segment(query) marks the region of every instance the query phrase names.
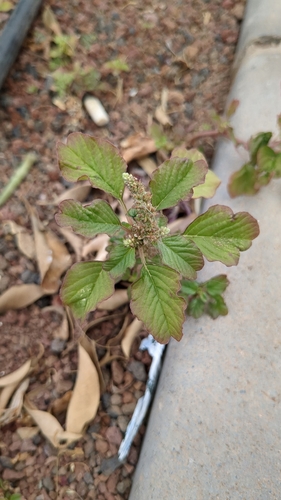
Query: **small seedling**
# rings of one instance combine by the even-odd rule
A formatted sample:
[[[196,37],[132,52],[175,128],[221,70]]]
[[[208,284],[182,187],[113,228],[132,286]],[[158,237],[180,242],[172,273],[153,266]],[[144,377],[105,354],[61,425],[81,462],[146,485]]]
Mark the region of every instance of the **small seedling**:
[[[272,178],[281,178],[281,154],[277,149],[277,152],[271,147],[268,145],[272,137],[272,132],[262,132],[250,139],[248,147],[250,156],[249,161],[230,177],[228,188],[230,196],[235,197],[241,195],[255,195],[261,188],[269,183]],[[279,143],[277,148],[281,148]]]
[[[163,210],[175,206],[182,200],[189,200],[193,195],[193,188],[203,188],[208,170],[206,161],[193,152],[175,150],[170,159],[166,161],[153,172],[147,188],[137,178],[127,172],[127,165],[117,149],[109,142],[78,133],[69,134],[66,144],[58,143],[58,158],[61,172],[65,179],[71,182],[88,179],[92,185],[118,200],[120,209],[126,216],[126,222],[122,222],[105,199],[98,199],[85,206],[73,200],[62,201],[56,220],[59,225],[72,228],[77,233],[91,238],[102,232],[112,237],[108,250],[107,261],[80,262],[73,265],[66,275],[61,291],[62,301],[70,307],[77,318],[82,317],[96,308],[98,304],[112,295],[116,284],[126,275],[130,274],[128,293],[131,299],[131,312],[142,321],[148,331],[161,343],[167,343],[171,336],[180,341],[187,303],[185,296],[185,284],[196,279],[196,274],[204,265],[203,255],[208,261],[219,261],[228,266],[237,265],[241,251],[247,250],[251,245],[251,241],[259,235],[259,228],[256,220],[246,212],[233,213],[229,207],[217,205],[210,208],[191,223],[182,234],[171,234]],[[133,203],[129,210],[123,198],[125,185],[130,192]]]

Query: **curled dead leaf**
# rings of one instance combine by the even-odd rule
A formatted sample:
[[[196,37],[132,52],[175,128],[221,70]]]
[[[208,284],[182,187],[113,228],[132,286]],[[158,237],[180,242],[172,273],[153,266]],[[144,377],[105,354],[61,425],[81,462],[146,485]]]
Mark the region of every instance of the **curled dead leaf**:
[[[85,258],[88,254],[93,252],[97,252],[95,259],[96,260],[105,260],[107,255],[106,248],[108,246],[109,242],[109,236],[105,234],[100,234],[92,240],[87,243],[84,247],[82,253],[82,257],[84,257]]]
[[[22,440],[28,439],[32,439],[34,436],[38,434],[39,428],[34,426],[32,427],[21,427],[17,428],[17,433]]]
[[[70,244],[74,251],[76,256],[76,261],[78,262],[81,260],[83,248],[83,239],[79,236],[72,232],[71,230],[58,226],[58,229],[68,243]]]
[[[41,286],[34,284],[25,284],[13,286],[4,292],[0,297],[0,313],[3,313],[11,309],[21,309],[26,307],[33,303],[44,295],[46,295],[46,293]]]
[[[58,204],[65,200],[69,200],[70,199],[81,202],[85,201],[92,188],[88,181],[84,182],[85,181],[78,183],[73,187],[65,191],[60,195],[56,197],[53,203],[57,205]]]
[[[63,396],[55,400],[50,407],[49,411],[55,416],[57,416],[66,411],[73,393],[73,391],[67,391]]]
[[[129,137],[121,142],[122,151],[122,155],[125,161],[128,163],[134,159],[138,159],[147,156],[152,153],[158,150],[157,149],[154,139],[146,137],[142,134],[136,134]]]
[[[16,370],[0,378],[0,388],[3,388],[7,386],[20,383],[23,379],[23,378],[27,376],[30,371],[31,365],[31,359],[28,359],[22,366]]]
[[[27,232],[25,228],[17,224],[13,220],[8,220],[4,222],[4,230],[9,233],[15,236],[17,246],[20,251],[26,256],[30,259],[34,259],[35,255],[34,240],[32,236]]]
[[[47,231],[45,235],[46,241],[49,249],[51,250],[52,260],[48,269],[42,281],[42,287],[46,293],[55,293],[58,291],[60,284],[60,278],[63,273],[70,267],[71,263],[71,257],[65,246],[51,231]]]
[[[43,12],[43,17],[42,15],[43,22],[46,28],[54,33],[55,35],[60,36],[62,35],[62,31],[58,22],[53,12],[49,6],[46,6]]]
[[[17,389],[14,394],[12,398],[8,408],[0,409],[0,426],[6,425],[15,419],[20,415],[23,403],[24,395],[28,387],[29,383],[29,378],[22,381]]]
[[[28,360],[20,367],[16,370],[0,378],[0,426],[5,425],[15,419],[21,412],[23,402],[23,398],[29,384],[29,379],[27,377],[33,370],[44,353],[44,346],[39,342],[39,352],[36,357],[34,357]],[[8,406],[9,400],[10,404]]]
[[[24,407],[28,413],[36,423],[40,430],[47,439],[52,443],[54,447],[59,448],[64,448],[68,446],[72,443],[78,440],[82,437],[82,434],[72,433],[64,430],[58,421],[54,416],[47,412],[39,410],[31,403],[27,397],[26,397],[24,401]]]
[[[36,257],[41,278],[41,286],[45,293],[48,294],[56,293],[58,291],[60,284],[60,276],[68,269],[71,264],[71,257],[65,246],[57,237],[54,233],[49,230],[45,230],[34,209],[26,203],[27,209],[30,215],[32,224],[35,242],[35,247]]]
[[[124,290],[115,290],[115,291],[112,296],[98,304],[97,308],[101,310],[105,310],[110,311],[114,310],[129,302],[129,300],[127,290],[122,289]]]
[[[87,423],[91,421],[95,416],[99,405],[100,397],[100,386],[98,373],[96,368],[85,348],[80,343],[78,346],[79,357],[77,378],[75,384],[72,397],[67,411],[66,422],[66,428],[67,432],[78,434],[82,434]]]
[[[130,355],[131,348],[134,340],[143,327],[143,323],[136,318],[135,318],[126,329],[123,336],[121,343],[122,350],[126,357],[129,357]]]
[[[160,105],[158,106],[155,111],[155,117],[156,119],[161,125],[166,126],[168,125],[172,127],[173,123],[170,118]]]
[[[157,164],[156,163],[153,159],[149,157],[145,157],[145,158],[140,159],[139,158],[138,163],[149,176],[151,176],[152,172],[157,168]]]

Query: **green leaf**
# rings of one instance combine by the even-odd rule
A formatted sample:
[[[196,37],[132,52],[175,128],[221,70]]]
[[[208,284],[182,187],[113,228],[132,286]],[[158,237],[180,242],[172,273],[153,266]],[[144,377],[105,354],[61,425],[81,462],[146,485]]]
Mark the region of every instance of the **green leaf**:
[[[274,175],[276,178],[280,178],[281,176],[281,153],[277,153],[276,156],[274,167]]]
[[[265,172],[269,173],[273,171],[275,163],[276,157],[276,155],[274,151],[268,146],[263,146],[261,147],[260,147],[257,153],[257,165],[260,172]]]
[[[221,181],[212,170],[208,170],[204,183],[199,185],[199,186],[194,187],[193,192],[192,198],[194,199],[203,197],[204,198],[212,198],[214,195],[217,189],[221,183]]]
[[[226,110],[226,118],[229,120],[235,113],[240,103],[239,100],[235,99],[237,100],[233,99],[229,104]]]
[[[225,290],[229,284],[229,280],[228,280],[226,275],[217,275],[204,283],[203,285],[206,287],[206,291],[207,291],[209,295],[214,296],[222,294]]]
[[[76,317],[82,317],[87,313],[95,308],[98,303],[106,299],[112,295],[114,290],[114,281],[107,272],[103,270],[103,262],[96,261],[92,262],[85,262],[74,264],[70,270],[67,273],[62,286],[61,292],[61,296],[63,303],[71,308]]]
[[[162,257],[163,263],[177,271],[186,278],[192,279],[196,279],[196,271],[202,269],[204,262],[201,252],[198,249],[192,242],[187,240],[184,236],[178,235],[166,237],[158,241],[158,247]]]
[[[228,187],[228,191],[231,197],[234,197],[242,195],[253,195],[257,193],[259,189],[258,182],[258,176],[257,172],[255,168],[251,163],[246,163],[248,164],[243,165],[241,169],[230,176]]]
[[[220,261],[227,266],[237,265],[241,251],[247,250],[251,245],[251,241],[259,235],[259,227],[257,221],[249,214],[245,212],[240,212],[235,215],[229,207],[220,205],[215,205],[206,212],[194,220],[183,233],[195,243],[206,258],[210,261]]]
[[[257,158],[257,155],[259,148],[263,146],[268,144],[272,136],[272,132],[262,132],[255,136],[256,137],[251,137],[250,141],[249,142],[249,150],[251,158],[251,161],[255,166]]]
[[[224,316],[228,314],[228,309],[224,300],[222,296],[220,295],[214,295],[208,303],[206,311],[213,319],[216,319],[219,315]]]
[[[59,208],[60,212],[55,215],[56,221],[61,227],[71,227],[73,231],[87,237],[93,237],[101,232],[109,235],[114,235],[119,228],[121,228],[121,224],[119,219],[108,203],[102,200],[96,200],[91,204],[84,206],[80,203],[73,200],[66,200],[60,203]]]
[[[171,207],[177,204],[180,200],[189,198],[192,196],[193,192],[192,188],[197,185],[203,183],[207,172],[207,166],[203,161],[194,163],[188,159],[172,158],[166,161],[152,174],[152,178],[150,182],[150,187],[152,195],[152,204],[159,210]]]
[[[188,305],[187,310],[187,314],[197,319],[203,315],[205,311],[205,304],[201,299],[200,297],[196,296],[197,297],[192,298]]]
[[[185,296],[194,295],[198,292],[200,284],[196,281],[183,280],[181,284],[181,288],[180,293]]]
[[[127,268],[132,268],[135,264],[136,259],[135,258],[135,248],[125,247],[122,243],[117,245],[112,246],[112,250],[109,251],[109,257],[107,261],[105,261],[103,267],[105,271],[109,272],[113,279],[117,279],[123,276]]]
[[[207,162],[205,157],[202,152],[195,148],[188,149],[181,147],[176,147],[173,151],[171,157],[174,158],[174,157],[188,159],[192,161],[194,163],[198,161],[203,161],[206,165],[207,167]]]
[[[19,493],[13,493],[9,498],[9,500],[21,500],[21,494]]]
[[[7,12],[11,10],[15,7],[13,3],[9,1],[0,1],[0,12]]]
[[[207,173],[205,179],[203,183],[193,188],[193,193],[192,198],[209,198],[213,197],[217,189],[221,182],[214,172],[208,169],[208,165],[205,156],[197,149],[193,148],[189,150],[181,147],[176,147],[172,153],[172,157],[184,158],[189,159],[196,165],[202,165],[203,161],[207,169]]]
[[[120,200],[122,199],[122,195],[124,188],[124,183],[122,175],[126,170],[127,166],[124,160],[113,145],[105,140],[92,138],[88,135],[75,132],[68,136],[67,144],[59,143],[57,147],[59,164],[62,174],[66,180],[73,182],[83,179],[88,178],[92,186],[100,189]]]
[[[185,300],[176,294],[180,287],[180,277],[177,272],[165,266],[152,265],[148,265],[142,268],[141,277],[132,285],[132,296],[131,307],[132,311],[144,324],[146,328],[155,338],[159,343],[167,343],[172,335],[178,341],[182,336],[182,325],[184,321],[184,312]]]

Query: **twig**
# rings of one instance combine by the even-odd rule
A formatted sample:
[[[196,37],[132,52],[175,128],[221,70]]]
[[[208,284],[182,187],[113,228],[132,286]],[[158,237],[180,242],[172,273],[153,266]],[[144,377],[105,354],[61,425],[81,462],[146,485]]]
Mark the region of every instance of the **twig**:
[[[218,136],[223,134],[217,130],[211,130],[209,131],[205,131],[199,132],[193,135],[189,141],[189,142],[192,147],[193,143],[202,138],[211,137],[218,137]]]

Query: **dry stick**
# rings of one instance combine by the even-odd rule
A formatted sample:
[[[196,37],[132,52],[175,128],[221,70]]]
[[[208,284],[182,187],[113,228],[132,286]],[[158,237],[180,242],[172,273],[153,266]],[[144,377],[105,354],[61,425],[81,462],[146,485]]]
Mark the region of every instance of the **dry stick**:
[[[210,131],[205,131],[199,132],[195,134],[190,138],[189,142],[192,147],[193,143],[202,138],[214,137],[218,137],[218,136],[223,134],[217,130],[212,130]]]
[[[22,163],[18,168],[8,183],[2,191],[0,195],[0,206],[6,203],[6,202],[27,175],[30,169],[38,157],[33,153],[28,153]]]

